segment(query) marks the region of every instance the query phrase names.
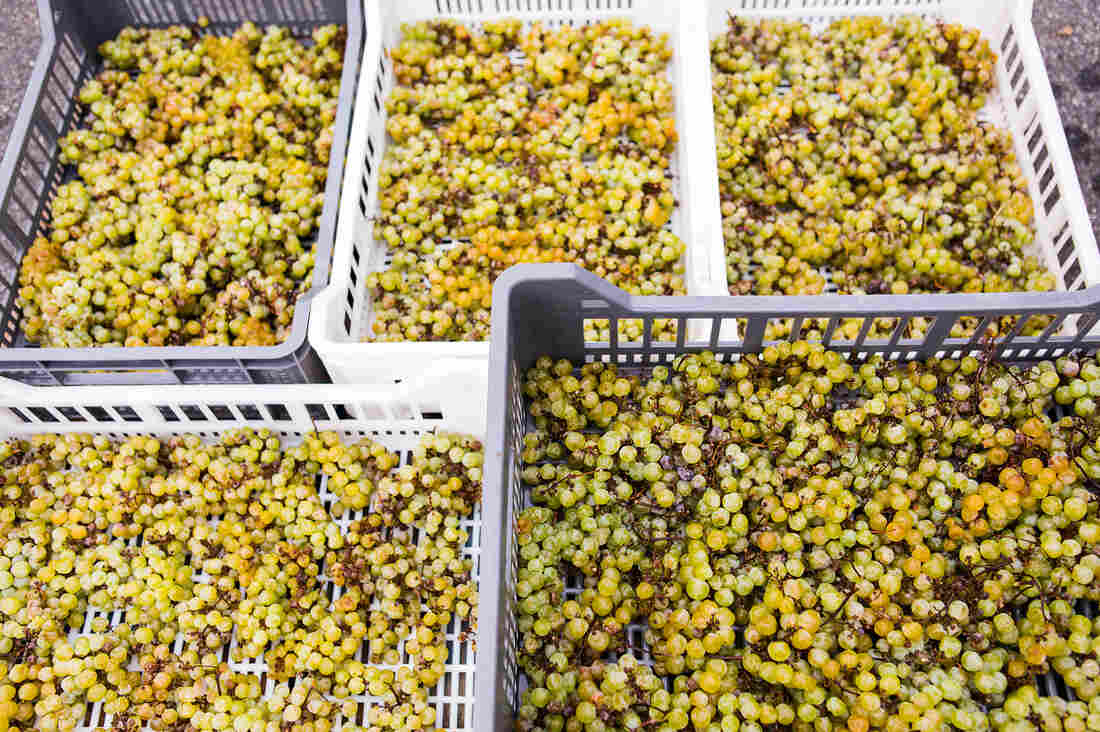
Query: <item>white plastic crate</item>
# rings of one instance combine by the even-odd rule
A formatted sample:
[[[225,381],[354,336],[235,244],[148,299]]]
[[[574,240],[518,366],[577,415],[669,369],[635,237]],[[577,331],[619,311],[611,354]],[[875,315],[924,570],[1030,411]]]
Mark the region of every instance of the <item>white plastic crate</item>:
[[[419,372],[432,360],[448,357],[487,361],[489,350],[488,342],[362,343],[372,321],[372,305],[364,283],[367,273],[385,268],[388,248],[374,238],[372,218],[378,211],[377,171],[387,146],[385,102],[395,83],[388,52],[401,38],[401,24],[430,19],[450,18],[472,24],[500,18],[517,18],[529,23],[539,21],[549,25],[578,24],[612,18],[625,18],[669,34],[673,55],[668,69],[673,78],[679,141],[672,158],[674,193],[680,205],[670,221],[671,230],[687,244],[685,263],[688,294],[706,295],[724,292],[724,258],[721,243],[694,228],[710,218],[709,212],[699,210],[693,172],[699,169],[695,156],[706,153],[702,143],[691,134],[692,110],[699,111],[699,100],[689,99],[690,76],[699,74],[697,51],[684,40],[682,18],[686,5],[664,0],[376,0],[367,2],[367,38],[350,138],[330,284],[314,301],[309,337],[335,383],[391,383]]]
[[[420,378],[398,386],[376,387],[321,385],[203,386],[201,392],[185,386],[149,387],[31,387],[0,378],[0,435],[3,439],[49,433],[88,433],[120,438],[129,434],[175,435],[198,434],[210,441],[220,433],[241,428],[270,429],[286,447],[296,445],[308,432],[332,430],[351,443],[367,436],[399,455],[403,466],[423,435],[432,432],[459,432],[484,438],[485,423],[484,404],[470,412],[468,400],[454,398],[467,390],[485,390],[483,371],[463,362],[444,361],[436,364]],[[473,731],[475,641],[461,638],[453,625],[446,633],[449,655],[444,676],[429,695],[429,704],[436,709],[436,725],[447,732]],[[276,683],[266,676],[267,665],[262,657],[238,663],[230,659],[237,640],[235,634],[222,652],[232,671],[262,676],[265,693],[271,693]],[[483,516],[479,505],[472,518],[460,523],[470,537],[462,553],[473,560],[475,580],[479,574]],[[87,706],[79,732],[112,728],[113,721],[98,702]],[[346,724],[365,724],[367,711],[377,698],[356,695],[357,711],[355,720],[337,715],[330,720],[336,732]],[[122,611],[104,612],[90,607],[81,626],[71,629],[70,641],[90,632],[92,618],[106,613],[110,627],[122,622]],[[335,521],[344,531],[365,512],[348,512]],[[173,646],[178,653],[183,648],[182,635]],[[340,596],[340,588],[332,587],[334,599]],[[330,496],[322,482],[321,497]]]
[[[699,180],[693,193],[701,197],[698,208],[711,211],[711,220],[698,226],[714,239],[710,244],[722,252],[721,290],[727,292],[727,285],[715,148],[709,55],[710,40],[726,30],[729,14],[750,18],[782,18],[809,23],[815,30],[823,30],[830,22],[846,16],[867,15],[890,17],[916,14],[962,24],[979,30],[998,56],[996,67],[996,88],[983,114],[991,122],[1012,134],[1019,163],[1027,179],[1035,210],[1036,254],[1056,278],[1058,289],[1073,291],[1100,284],[1100,254],[1032,23],[1033,0],[699,0],[686,4],[685,32],[693,45],[706,49],[706,114],[694,115],[690,137],[707,138],[710,151],[709,169],[715,171],[706,181]]]

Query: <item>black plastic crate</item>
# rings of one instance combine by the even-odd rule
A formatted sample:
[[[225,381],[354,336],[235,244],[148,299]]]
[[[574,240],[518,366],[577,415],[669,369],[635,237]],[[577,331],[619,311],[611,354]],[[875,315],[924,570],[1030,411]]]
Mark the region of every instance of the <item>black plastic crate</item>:
[[[43,41],[0,171],[0,375],[35,385],[129,383],[133,384],[276,383],[328,382],[328,374],[307,340],[310,300],[327,285],[346,149],[365,32],[362,0],[37,0]],[[203,33],[228,33],[244,22],[288,27],[295,36],[306,36],[319,25],[345,24],[348,35],[323,209],[314,249],[315,263],[312,289],[297,302],[290,337],[280,345],[260,347],[203,346],[43,348],[28,343],[20,327],[21,314],[16,304],[20,261],[37,236],[47,234],[49,204],[67,172],[58,159],[58,141],[78,124],[77,91],[99,68],[97,47],[127,26],[161,27],[178,24],[194,25],[203,15],[210,21]]]

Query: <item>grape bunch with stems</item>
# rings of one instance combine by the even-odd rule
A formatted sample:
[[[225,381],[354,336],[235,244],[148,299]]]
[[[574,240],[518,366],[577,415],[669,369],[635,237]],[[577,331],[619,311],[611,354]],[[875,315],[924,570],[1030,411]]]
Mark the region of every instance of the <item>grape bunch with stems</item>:
[[[336,432],[313,432],[291,447],[267,428],[231,431],[208,443],[196,435],[108,437],[71,434],[12,439],[0,444],[0,729],[75,730],[95,708],[112,730],[328,732],[341,715],[345,732],[434,732],[439,726],[429,696],[445,673],[451,648],[476,634],[477,580],[467,553],[469,519],[480,501],[482,445],[473,437],[443,433],[426,435],[403,467],[395,454],[369,439],[345,443]]]
[[[312,284],[315,239],[322,211],[347,30],[335,24],[316,28],[308,43],[293,37],[285,26],[260,29],[247,22],[229,36],[205,34],[205,18],[196,25],[149,29],[127,28],[98,48],[104,67],[78,91],[80,125],[59,140],[60,160],[74,175],[59,187],[48,208],[47,233],[33,241],[21,264],[19,298],[23,331],[30,342],[52,347],[200,345],[265,346],[282,342],[289,335],[296,301]]]
[[[684,294],[684,243],[667,229],[677,205],[670,162],[677,140],[672,83],[666,74],[672,53],[667,36],[621,19],[551,29],[538,22],[525,29],[517,19],[502,19],[473,28],[451,20],[425,21],[405,26],[401,40],[390,52],[396,83],[386,102],[388,144],[379,171],[379,211],[373,225],[375,238],[391,249],[392,263],[367,278],[373,309],[368,341],[478,341],[488,339],[492,282],[515,263],[574,262],[637,295]],[[607,323],[592,325],[590,336],[606,340]],[[640,339],[640,325],[624,325],[624,337]],[[670,333],[673,324],[661,323],[658,333]]]
[[[877,355],[858,363],[813,342],[784,342],[731,363],[704,352],[641,372],[599,362],[579,366],[544,356],[527,371],[522,385],[532,426],[523,438],[520,458],[532,505],[516,517],[518,661],[528,684],[516,713],[519,732],[661,732],[937,730],[1080,732],[1100,729],[1100,621],[1089,611],[1100,597],[1100,423],[1100,361],[1078,355],[1022,366],[1000,364],[994,347],[960,358],[897,363]],[[1036,677],[1053,673],[1072,695],[1047,697]]]
[[[872,15],[838,19],[817,35],[802,21],[730,17],[727,30],[710,42],[722,219],[730,294],[857,294],[1042,291],[1055,289],[1055,278],[1036,257],[1034,211],[1026,180],[1017,161],[1011,133],[990,123],[982,113],[995,89],[996,54],[976,29],[912,16],[889,21]],[[842,321],[838,334],[854,340],[862,326],[858,320]],[[1010,333],[1016,322],[1006,317],[992,323],[992,335]],[[906,335],[917,337],[930,327],[926,318],[909,322]],[[979,319],[962,319],[952,335],[970,336]],[[790,320],[770,325],[769,339],[789,335]],[[885,319],[874,323],[869,336],[889,335],[893,324]],[[1039,334],[1050,320],[1035,319],[1025,325],[1025,334]],[[826,323],[808,320],[804,336],[819,337]]]

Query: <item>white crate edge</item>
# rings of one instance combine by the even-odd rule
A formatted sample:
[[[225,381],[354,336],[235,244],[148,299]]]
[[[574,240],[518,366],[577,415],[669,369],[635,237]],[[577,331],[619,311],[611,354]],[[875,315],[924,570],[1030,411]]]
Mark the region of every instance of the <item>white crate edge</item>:
[[[692,45],[702,49],[706,67],[698,70],[699,78],[705,79],[706,90],[700,114],[692,116],[691,140],[708,141],[713,152],[716,145],[709,56],[710,39],[724,27],[727,12],[755,18],[828,19],[859,15],[931,14],[978,28],[997,54],[997,86],[1005,119],[996,120],[999,126],[1007,125],[1012,135],[1019,163],[1025,175],[1035,207],[1036,242],[1039,257],[1055,275],[1059,290],[1080,289],[1100,284],[1100,252],[1032,22],[1034,0],[689,0],[685,33],[693,34]],[[704,168],[700,151],[698,172],[712,170],[713,187],[699,183],[699,195],[709,199],[710,223],[700,223],[699,230],[713,239],[708,247],[721,252],[721,291],[728,293],[716,153],[711,158],[714,168]],[[1013,29],[1013,41],[1006,49],[1001,46],[1009,27]],[[1025,91],[1014,94],[1013,78]]]
[[[122,386],[32,387],[0,377],[0,433],[24,435],[54,433],[141,433],[218,432],[241,427],[264,427],[293,432],[307,432],[317,428],[344,431],[455,431],[484,439],[486,423],[484,395],[487,389],[487,370],[479,363],[447,359],[438,361],[407,382],[391,386],[322,384],[306,385]]]
[[[369,237],[370,217],[377,205],[377,192],[373,174],[364,167],[369,158],[383,155],[370,141],[371,127],[383,112],[376,104],[374,96],[383,94],[384,61],[382,57],[383,38],[386,32],[382,17],[382,4],[405,7],[404,17],[482,20],[498,17],[518,17],[525,20],[578,16],[584,19],[630,17],[645,23],[638,10],[639,0],[461,0],[365,0],[367,34],[350,137],[329,285],[313,299],[308,338],[335,383],[393,383],[415,375],[433,361],[445,358],[470,359],[488,363],[489,342],[441,342],[379,343],[351,341],[343,334],[349,294],[366,299],[364,277],[371,268],[370,263],[353,259],[357,237]],[[709,84],[702,84],[700,55],[689,44],[683,26],[695,10],[691,1],[676,5],[647,0],[654,8],[673,7],[668,13],[675,16],[675,32],[672,37],[678,126],[679,219],[682,223],[678,232],[688,248],[686,282],[689,295],[708,295],[724,290],[725,262],[723,243],[702,227],[712,227],[713,217],[695,188],[708,182],[694,171],[715,169],[707,163],[715,157],[714,149],[690,135],[694,114],[703,102],[709,110]],[[363,198],[363,186],[369,182],[370,198]],[[363,324],[350,322],[353,335]]]

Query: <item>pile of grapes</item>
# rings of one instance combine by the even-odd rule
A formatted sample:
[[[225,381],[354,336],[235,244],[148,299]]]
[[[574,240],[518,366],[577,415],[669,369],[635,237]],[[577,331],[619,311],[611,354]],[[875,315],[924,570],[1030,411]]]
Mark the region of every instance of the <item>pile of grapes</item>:
[[[665,228],[676,207],[669,163],[676,141],[672,84],[666,74],[671,52],[667,38],[622,19],[551,29],[535,24],[525,31],[517,19],[487,22],[476,31],[454,21],[421,22],[404,28],[403,40],[390,52],[397,84],[386,101],[388,144],[379,173],[379,213],[373,231],[392,250],[392,265],[367,279],[374,307],[369,341],[475,341],[488,339],[492,283],[503,270],[516,263],[574,262],[632,293],[646,295],[684,294],[683,242]],[[640,339],[640,326],[625,335]]]
[[[333,25],[316,29],[310,46],[292,37],[286,28],[260,29],[245,23],[230,38],[203,34],[193,28],[126,29],[99,48],[105,67],[78,93],[84,124],[60,140],[61,162],[72,167],[76,178],[60,187],[49,209],[49,236],[36,239],[21,266],[19,299],[24,333],[30,341],[53,347],[201,345],[270,346],[287,338],[297,298],[311,286],[314,261],[312,246],[322,208],[344,55],[345,29]]]
[[[312,433],[292,448],[267,431],[240,430],[209,444],[192,435],[167,438],[136,436],[119,441],[85,435],[43,436],[0,443],[0,729],[73,730],[97,702],[115,731],[268,730],[329,731],[334,716],[357,721],[360,704],[369,698],[370,708],[359,724],[343,725],[345,732],[436,730],[435,710],[427,696],[444,674],[449,636],[464,639],[476,631],[477,588],[463,524],[480,500],[482,447],[474,438],[445,434],[426,436],[405,467],[396,455],[368,439],[345,445],[334,432]],[[267,676],[238,670],[229,664],[261,657]],[[327,477],[327,496],[318,492],[322,477]]]
[[[1100,622],[1083,612],[1100,598],[1100,363],[1072,357],[1023,368],[998,364],[991,351],[957,360],[855,362],[801,340],[726,364],[708,354],[685,356],[640,376],[601,362],[580,366],[543,357],[525,376],[524,389],[534,429],[524,436],[522,475],[534,504],[517,518],[519,663],[529,682],[517,715],[516,730],[761,732],[782,729],[811,731],[1100,730]],[[1045,673],[1055,673],[1070,693],[1067,699],[1046,697],[1036,682]]]
[[[1031,254],[1034,237],[1033,208],[1009,133],[988,123],[979,115],[994,87],[995,54],[976,30],[909,16],[892,22],[872,16],[839,19],[817,36],[801,22],[730,18],[727,31],[712,41],[711,55],[722,214],[730,294],[820,294],[828,288],[841,294],[992,292],[1054,289],[1054,277]],[[840,335],[854,339],[861,323],[843,323]],[[929,323],[913,320],[909,335],[921,335]],[[769,336],[783,338],[789,325],[777,324]],[[962,336],[976,324],[966,321],[956,327]],[[994,323],[994,335],[1013,324]],[[1037,334],[1046,323],[1028,323]],[[812,322],[805,335],[824,328]],[[888,331],[875,327],[872,337]]]

